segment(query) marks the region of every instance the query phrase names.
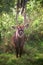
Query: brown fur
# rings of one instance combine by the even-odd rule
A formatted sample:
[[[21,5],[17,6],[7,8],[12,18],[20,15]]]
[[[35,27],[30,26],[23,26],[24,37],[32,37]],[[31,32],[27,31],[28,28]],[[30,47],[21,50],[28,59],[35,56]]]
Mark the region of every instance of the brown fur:
[[[17,29],[12,38],[14,48],[15,48],[16,53],[16,57],[18,57],[18,55],[21,57],[23,50],[24,42],[25,38],[24,37],[24,33],[20,38],[18,35],[19,33],[16,31],[20,29]],[[17,34],[15,33],[17,32]],[[20,27],[19,26],[19,28],[20,28]],[[22,27],[21,26],[21,28],[22,28]]]

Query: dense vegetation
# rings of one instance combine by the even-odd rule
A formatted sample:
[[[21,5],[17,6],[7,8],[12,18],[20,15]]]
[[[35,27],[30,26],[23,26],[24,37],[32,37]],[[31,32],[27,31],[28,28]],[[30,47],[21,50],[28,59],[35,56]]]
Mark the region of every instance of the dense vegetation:
[[[15,65],[13,64],[18,65],[43,65],[43,0],[31,0],[28,2],[27,3],[26,8],[26,12],[28,16],[28,18],[30,21],[29,20],[29,25],[28,29],[25,29],[25,35],[26,35],[28,39],[25,43],[23,54],[24,55],[20,58],[16,58],[14,49],[11,44],[11,38],[15,31],[16,30],[12,29],[13,24],[14,25],[17,25],[16,18],[16,10],[15,12],[16,8],[16,4],[17,0],[0,0],[0,65]],[[22,24],[23,18],[21,15],[19,15],[18,20],[19,21],[18,24]]]

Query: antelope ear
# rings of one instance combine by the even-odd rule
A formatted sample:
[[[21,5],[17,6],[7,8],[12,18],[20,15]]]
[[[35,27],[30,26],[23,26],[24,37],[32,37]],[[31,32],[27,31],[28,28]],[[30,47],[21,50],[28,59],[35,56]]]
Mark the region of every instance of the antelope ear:
[[[14,29],[17,29],[19,27],[16,25],[11,27]]]
[[[29,23],[28,23],[23,26],[27,28],[29,27]]]
[[[15,29],[15,26],[12,26],[13,29]]]

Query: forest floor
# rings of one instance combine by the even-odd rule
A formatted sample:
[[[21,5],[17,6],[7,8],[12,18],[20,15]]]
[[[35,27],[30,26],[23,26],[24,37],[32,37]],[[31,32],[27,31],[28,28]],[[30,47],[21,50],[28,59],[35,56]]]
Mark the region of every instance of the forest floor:
[[[40,47],[38,44],[34,46],[33,44],[29,45],[30,44],[25,44],[23,53],[21,59],[20,57],[16,58],[16,55],[13,48],[13,52],[1,53],[0,54],[0,65],[43,65],[43,45]],[[42,42],[41,41],[41,43],[42,43]],[[38,47],[39,47],[39,48],[38,49]]]
[[[35,57],[36,56],[32,57],[28,57],[30,56],[26,54],[23,54],[21,58],[20,57],[18,58],[17,59],[15,53],[10,54],[12,53],[2,53],[4,54],[0,54],[0,65],[43,65],[43,54],[39,54],[41,55],[37,54],[39,55]]]

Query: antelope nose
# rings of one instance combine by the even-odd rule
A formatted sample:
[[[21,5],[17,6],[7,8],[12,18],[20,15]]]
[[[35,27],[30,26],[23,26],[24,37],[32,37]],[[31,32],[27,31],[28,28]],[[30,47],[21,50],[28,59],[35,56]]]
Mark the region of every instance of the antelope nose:
[[[20,35],[23,34],[22,30],[21,32],[20,30]]]

